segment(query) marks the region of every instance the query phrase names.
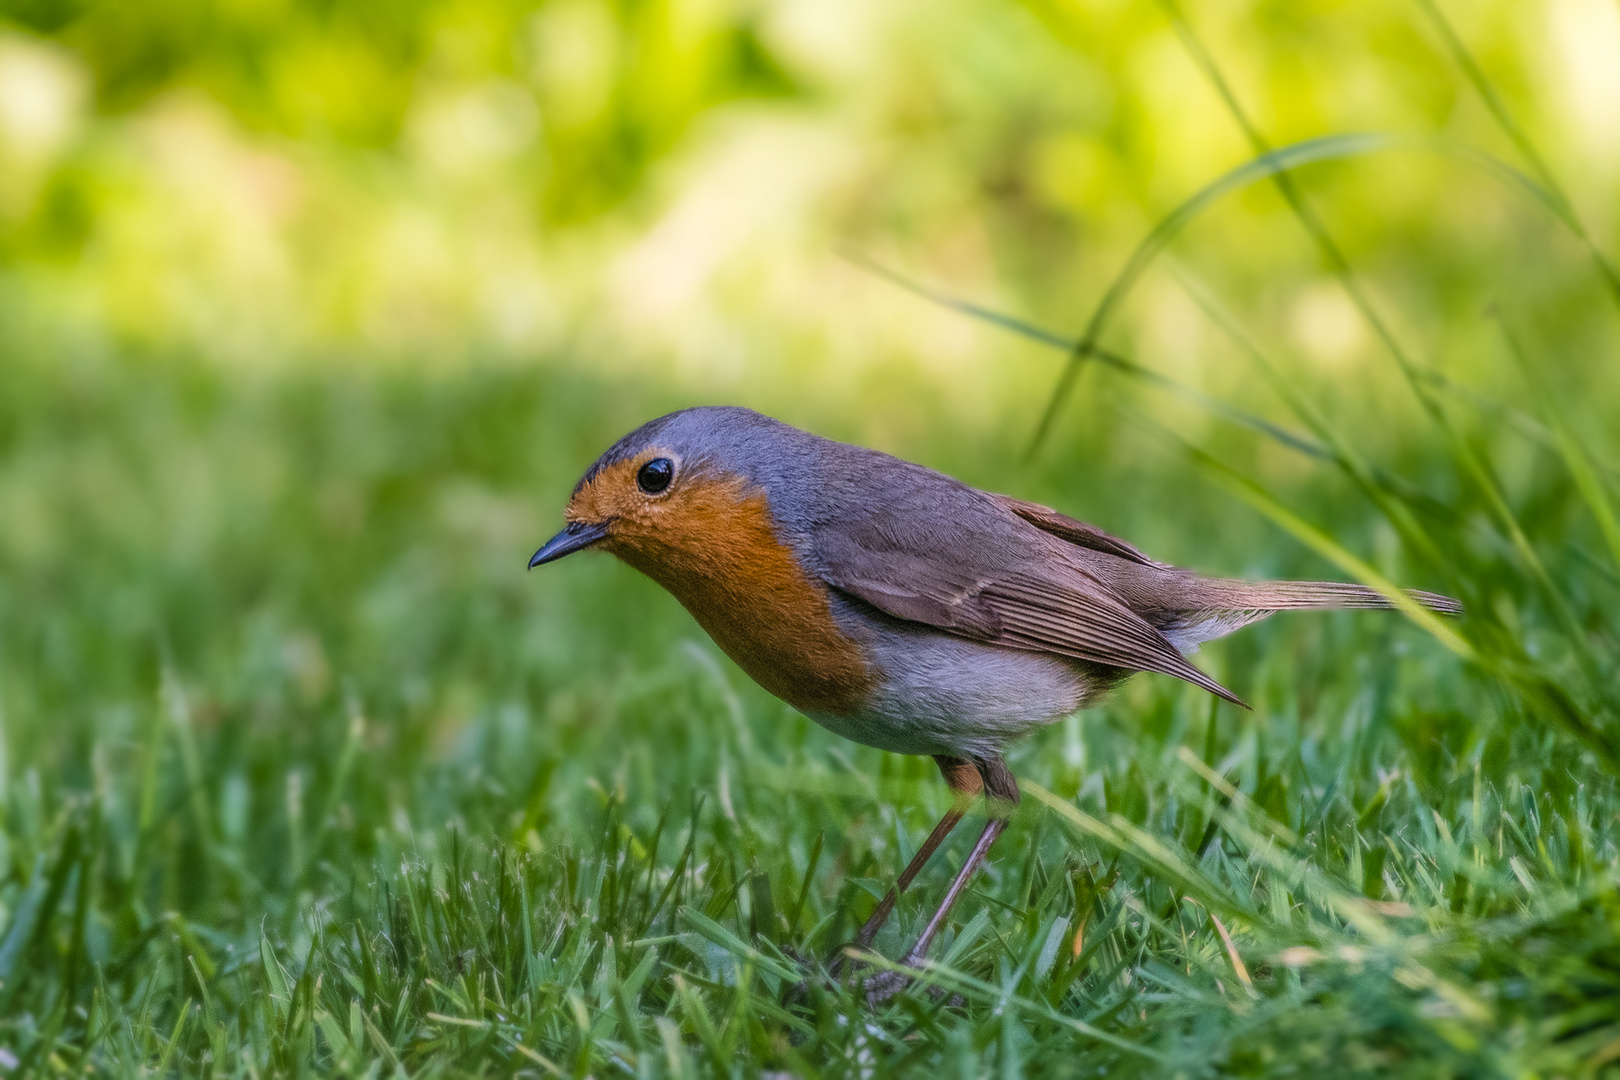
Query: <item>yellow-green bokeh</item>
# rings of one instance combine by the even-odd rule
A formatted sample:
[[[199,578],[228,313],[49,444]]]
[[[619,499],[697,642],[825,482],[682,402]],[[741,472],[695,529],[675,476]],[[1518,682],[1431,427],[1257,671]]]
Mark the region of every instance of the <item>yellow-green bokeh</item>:
[[[7,321],[191,354],[220,365],[450,363],[536,358],[569,343],[574,363],[665,374],[699,397],[893,406],[922,388],[962,422],[1025,423],[1016,404],[1050,386],[1050,357],[907,296],[844,259],[852,250],[1061,331],[1076,332],[1129,251],[1173,206],[1254,152],[1159,3],[1107,1],[954,4],[695,0],[308,4],[275,0],[127,5],[30,0],[0,11],[0,254]],[[1497,302],[1551,324],[1574,390],[1590,384],[1589,338],[1610,314],[1580,249],[1534,201],[1439,148],[1468,145],[1528,169],[1418,3],[1203,3],[1184,12],[1261,131],[1275,145],[1352,130],[1400,133],[1433,143],[1309,168],[1300,178],[1371,290],[1423,361],[1491,383],[1503,364],[1482,307]],[[1613,240],[1620,152],[1620,12],[1606,0],[1497,1],[1447,12],[1512,114],[1533,137],[1601,247]],[[1275,191],[1263,183],[1213,206],[1172,249],[1171,259],[1237,309],[1261,340],[1352,400],[1395,388],[1387,358]],[[1171,275],[1155,269],[1128,303],[1114,340],[1159,369],[1228,397],[1254,394],[1254,375]]]

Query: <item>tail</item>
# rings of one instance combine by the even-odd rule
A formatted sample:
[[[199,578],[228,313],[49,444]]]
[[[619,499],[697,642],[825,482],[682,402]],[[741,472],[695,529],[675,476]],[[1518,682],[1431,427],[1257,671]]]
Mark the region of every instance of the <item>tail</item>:
[[[1366,586],[1348,583],[1287,581],[1253,582],[1229,579],[1202,579],[1192,592],[1202,601],[1207,597],[1217,605],[1266,611],[1313,609],[1392,609],[1395,605],[1382,593]],[[1420,590],[1403,590],[1404,594],[1424,607],[1441,614],[1460,615],[1464,611],[1461,603],[1449,597]]]
[[[1216,639],[1279,611],[1339,609],[1391,609],[1395,607],[1383,593],[1365,586],[1347,583],[1284,581],[1254,582],[1231,579],[1202,578],[1188,575],[1160,594],[1166,599],[1174,598],[1172,603],[1158,605],[1151,620],[1180,651],[1190,652],[1203,642]],[[1429,610],[1446,615],[1462,615],[1464,606],[1450,597],[1418,590],[1403,590],[1406,596]]]

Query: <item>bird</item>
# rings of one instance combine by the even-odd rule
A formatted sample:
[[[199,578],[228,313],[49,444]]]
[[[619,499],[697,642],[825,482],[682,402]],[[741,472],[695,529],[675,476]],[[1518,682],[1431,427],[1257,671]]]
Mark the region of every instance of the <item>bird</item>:
[[[884,751],[932,757],[954,798],[949,809],[840,956],[867,954],[901,895],[982,794],[989,814],[979,838],[898,968],[915,970],[1020,801],[1019,787],[1002,754],[1017,738],[1098,702],[1134,672],[1172,676],[1246,709],[1246,702],[1186,659],[1199,646],[1285,609],[1392,608],[1385,594],[1358,584],[1212,578],[1154,560],[1124,540],[1038,503],[978,489],[943,473],[884,453],[824,438],[743,407],[700,405],[651,420],[618,440],[586,470],[565,506],[565,527],[530,557],[530,569],[591,548],[608,552],[671,592],[726,655],[763,688],[834,734]],[[873,1000],[896,994],[907,980],[891,969],[865,984]],[[1446,596],[1412,590],[1408,597],[1435,612],[1460,615],[1462,606]]]

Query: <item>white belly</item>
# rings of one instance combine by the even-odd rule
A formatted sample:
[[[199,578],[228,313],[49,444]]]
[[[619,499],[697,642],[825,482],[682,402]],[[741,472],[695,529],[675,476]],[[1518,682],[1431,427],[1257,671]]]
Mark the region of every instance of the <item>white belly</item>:
[[[918,627],[896,624],[866,630],[867,653],[880,672],[877,687],[859,712],[844,716],[809,714],[821,726],[854,741],[900,754],[974,756],[998,752],[1006,743],[1069,714],[1116,682],[1086,665],[1049,655],[988,645]]]

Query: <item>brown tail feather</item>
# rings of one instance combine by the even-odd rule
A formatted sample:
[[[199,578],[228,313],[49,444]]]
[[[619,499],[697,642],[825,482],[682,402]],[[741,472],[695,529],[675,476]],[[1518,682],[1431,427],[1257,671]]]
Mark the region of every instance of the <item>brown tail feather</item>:
[[[1150,620],[1181,652],[1193,652],[1203,642],[1217,639],[1279,611],[1317,609],[1390,609],[1394,607],[1384,595],[1367,587],[1348,583],[1283,581],[1255,582],[1230,579],[1193,578],[1179,580],[1177,589],[1162,591]],[[1446,596],[1409,589],[1405,594],[1425,607],[1442,614],[1462,614],[1462,604]]]
[[[1264,611],[1347,608],[1356,609],[1390,609],[1394,606],[1381,592],[1362,585],[1345,583],[1288,581],[1252,582],[1227,579],[1203,579],[1188,598],[1205,610]],[[1406,595],[1428,609],[1442,614],[1460,615],[1464,609],[1459,602],[1443,595],[1417,590],[1404,590]]]

